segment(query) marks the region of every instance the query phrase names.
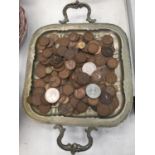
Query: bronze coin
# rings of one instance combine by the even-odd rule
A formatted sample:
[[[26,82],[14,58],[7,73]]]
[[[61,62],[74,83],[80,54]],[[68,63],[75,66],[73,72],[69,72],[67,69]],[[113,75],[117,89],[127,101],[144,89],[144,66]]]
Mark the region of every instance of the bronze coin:
[[[72,32],[69,36],[69,39],[74,42],[78,41],[80,36],[76,33]]]
[[[88,104],[91,106],[96,106],[98,103],[99,101],[98,97],[97,99],[94,99],[88,98]]]
[[[59,103],[62,104],[67,104],[69,102],[70,98],[68,96],[64,95],[62,95],[59,100]]]
[[[35,75],[40,78],[43,78],[46,74],[46,70],[45,66],[41,65],[42,64],[37,64],[35,71]]]
[[[83,102],[86,104],[88,104],[88,97],[86,96],[82,99],[82,103]]]
[[[102,48],[102,52],[103,56],[108,57],[112,57],[114,52],[112,49],[113,48]]]
[[[59,65],[55,66],[55,71],[58,71],[59,72],[64,70],[65,68],[65,66],[62,62],[61,65],[57,66]]]
[[[74,91],[74,95],[77,99],[81,99],[85,97],[86,93],[85,90],[86,89],[82,87],[82,88],[77,89]]]
[[[103,44],[108,45],[112,45],[113,44],[113,40],[112,36],[108,35],[106,35],[102,38]]]
[[[60,86],[61,82],[60,78],[56,76],[54,76],[50,78],[50,86],[52,87],[56,87]]]
[[[59,76],[61,79],[65,79],[69,77],[70,73],[70,71],[66,69],[62,70],[64,71],[59,72]]]
[[[106,61],[106,59],[103,55],[99,54],[100,55],[96,55],[95,58],[95,63],[98,67],[99,66],[105,65]]]
[[[87,111],[88,107],[88,105],[82,102],[79,102],[76,107],[76,109],[79,113],[83,113]]]
[[[99,116],[104,117],[108,116],[110,114],[110,110],[108,105],[103,104],[99,103],[98,105],[97,103],[97,112]]]
[[[45,92],[45,88],[35,88],[34,90],[33,88],[32,95],[37,96],[35,95],[39,96],[38,95],[42,96]]]
[[[51,76],[58,76],[58,72],[54,70],[51,74]]]
[[[44,87],[45,85],[45,84],[44,80],[40,79],[36,79],[38,80],[34,80],[34,86],[35,88],[40,87]]]
[[[34,96],[30,96],[29,100],[30,104],[34,105],[35,106],[39,106],[41,104],[40,95],[32,95]]]
[[[63,37],[61,38],[60,38],[55,42],[61,45],[59,46],[63,46],[67,47],[69,43],[69,38]]]
[[[68,49],[64,46],[60,46],[57,50],[57,54],[61,56],[65,56],[65,54],[67,50]]]
[[[55,43],[59,38],[60,37],[56,34],[52,33],[47,35],[49,36],[48,37],[54,41]]]
[[[75,59],[77,63],[82,63],[86,62],[87,58],[85,54],[81,52],[78,52],[77,54],[76,52]]]
[[[77,89],[81,87],[76,81],[71,81],[71,82],[73,86],[73,87]]]
[[[87,43],[88,42],[94,39],[94,36],[92,32],[88,31],[84,34],[84,39]]]
[[[50,81],[51,75],[46,75],[43,79],[45,83],[51,82]]]
[[[108,92],[111,96],[115,96],[116,94],[116,89],[112,86],[107,86],[106,88],[106,92]]]
[[[42,46],[38,43],[36,46],[37,50],[40,51],[44,50],[46,47],[44,46]]]
[[[117,59],[113,58],[111,58],[107,61],[107,65],[110,69],[114,69],[117,68],[118,64],[118,63]]]
[[[117,81],[117,77],[115,73],[113,72],[109,72],[108,74],[107,72],[106,78],[106,82],[111,83],[109,84],[113,84]]]
[[[71,116],[74,110],[74,109],[72,105],[68,103],[69,104],[60,104],[58,108],[58,111],[60,115],[69,116]]]
[[[45,58],[49,58],[52,54],[53,50],[52,48],[47,48],[42,52],[44,53],[42,53]]]
[[[75,108],[76,108],[77,105],[80,101],[76,98],[72,96],[70,98],[70,103],[74,109]]]
[[[42,53],[40,53],[39,55],[38,53],[37,60],[42,64],[46,64],[47,60],[48,59],[44,57]]]
[[[99,70],[97,70],[93,72],[91,76],[91,80],[94,82],[100,82],[102,79],[102,72]]]
[[[68,70],[72,70],[75,69],[76,65],[76,62],[73,60],[67,60],[69,61],[65,61],[65,65]]]
[[[65,54],[65,58],[69,60],[72,59],[74,59],[75,54],[77,53],[77,49],[72,48],[71,50],[71,48],[67,50]]]
[[[73,86],[71,84],[67,84],[63,86],[63,93],[68,96],[72,94],[74,90]]]
[[[46,114],[50,111],[51,107],[52,106],[48,105],[41,104],[41,106],[40,104],[38,108],[40,113],[42,114]]]
[[[87,62],[91,62],[96,63],[95,60],[95,59],[94,55],[87,54],[86,56],[87,58]]]
[[[95,40],[91,41],[88,43],[88,52],[92,54],[96,54],[99,50],[100,49],[100,45],[99,42],[95,41],[97,40],[94,41]]]
[[[53,46],[54,46],[54,40],[51,38],[49,38],[49,43],[47,47],[50,48]]]
[[[50,59],[50,64],[53,66],[59,65],[63,63],[63,58],[60,56],[56,54],[52,54],[51,58]]]
[[[99,99],[102,104],[111,104],[112,102],[112,97],[109,93],[102,89],[101,95],[100,95]]]
[[[41,46],[47,46],[49,43],[49,39],[47,37],[41,36],[43,37],[40,37],[38,41]]]
[[[80,71],[78,75],[77,73],[77,78],[76,76],[77,82],[81,85],[85,85],[89,83],[90,82],[90,78],[88,74],[81,72]]]

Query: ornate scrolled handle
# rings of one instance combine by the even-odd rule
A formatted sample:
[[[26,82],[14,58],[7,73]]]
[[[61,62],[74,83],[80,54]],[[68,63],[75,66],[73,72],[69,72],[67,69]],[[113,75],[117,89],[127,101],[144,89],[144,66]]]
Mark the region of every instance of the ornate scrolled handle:
[[[62,24],[65,24],[70,21],[69,20],[67,13],[67,10],[70,8],[76,9],[86,7],[88,11],[86,21],[88,21],[90,23],[95,23],[96,21],[96,19],[92,19],[91,16],[91,9],[89,5],[85,3],[82,3],[77,0],[76,1],[75,3],[71,3],[66,5],[63,10],[64,20],[60,21],[58,21]]]
[[[85,129],[85,131],[87,135],[88,140],[88,144],[84,146],[81,145],[76,143],[70,144],[70,143],[66,145],[65,146],[62,142],[62,139],[64,135],[66,129],[64,128],[62,127],[64,126],[58,125],[57,125],[53,128],[58,129],[59,129],[60,133],[57,139],[57,143],[59,147],[63,149],[63,150],[70,151],[72,155],[75,155],[76,152],[82,152],[87,150],[91,148],[93,144],[93,139],[91,135],[91,132],[94,130],[98,130],[95,128],[91,128]]]

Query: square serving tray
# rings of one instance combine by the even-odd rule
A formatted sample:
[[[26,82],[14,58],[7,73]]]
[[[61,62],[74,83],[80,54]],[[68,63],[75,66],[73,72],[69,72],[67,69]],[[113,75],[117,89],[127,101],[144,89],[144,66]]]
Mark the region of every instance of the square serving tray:
[[[131,110],[133,101],[132,78],[131,65],[130,61],[129,48],[127,37],[123,30],[119,27],[115,25],[111,24],[101,23],[83,23],[79,24],[54,24],[43,27],[39,29],[33,34],[32,39],[30,43],[28,58],[27,64],[27,68],[23,96],[23,100],[24,108],[26,112],[30,117],[39,121],[49,123],[63,125],[71,125],[91,127],[110,127],[115,126],[124,120],[127,116]],[[114,114],[106,118],[101,118],[96,115],[90,109],[85,113],[81,115],[70,117],[59,116],[57,113],[57,109],[52,108],[51,115],[45,116],[39,114],[35,112],[27,101],[27,97],[29,96],[31,89],[32,84],[33,72],[34,59],[36,54],[36,50],[35,46],[38,39],[41,35],[47,35],[45,34],[55,33],[59,35],[63,35],[74,31],[79,33],[83,33],[88,30],[91,31],[97,36],[95,37],[100,37],[106,34],[110,34],[114,39],[114,46],[116,50],[114,55],[120,62],[118,68],[116,72],[118,80],[115,84],[118,90],[117,95],[120,103]]]

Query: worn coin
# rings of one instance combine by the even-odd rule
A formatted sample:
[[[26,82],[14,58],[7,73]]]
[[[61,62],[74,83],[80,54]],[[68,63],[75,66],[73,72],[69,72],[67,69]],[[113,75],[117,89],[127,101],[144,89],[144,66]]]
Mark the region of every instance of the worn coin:
[[[84,34],[84,39],[87,43],[88,42],[94,39],[94,36],[92,32],[88,31]]]
[[[44,57],[48,58],[52,55],[53,49],[51,48],[47,48],[42,52],[44,53],[42,53]]]
[[[106,76],[106,82],[111,83],[109,84],[114,84],[117,80],[117,76],[116,76],[115,72],[108,72]]]
[[[65,65],[68,70],[72,70],[75,69],[76,65],[76,62],[73,60],[67,60],[69,61],[65,61]]]
[[[116,94],[116,89],[112,86],[107,86],[106,88],[106,92],[108,92],[111,96],[115,96]]]
[[[41,104],[41,106],[40,104],[38,108],[41,114],[46,114],[50,111],[51,107],[50,105]]]
[[[63,86],[63,93],[68,96],[72,94],[74,90],[73,86],[71,84],[67,84]]]
[[[99,101],[98,97],[97,99],[94,99],[88,98],[88,104],[91,106],[96,106],[98,103]]]
[[[91,41],[88,43],[88,52],[92,54],[96,54],[99,50],[101,46],[100,46],[99,42],[95,41],[97,40],[94,41],[95,40]]]
[[[41,87],[44,87],[45,85],[45,84],[44,80],[40,79],[36,79],[35,81],[34,79],[34,85],[32,85],[36,88],[39,87],[37,88]]]
[[[102,52],[103,56],[108,57],[112,57],[114,52],[112,49],[113,48],[108,48],[110,47],[106,48],[102,48]]]
[[[60,104],[58,108],[58,111],[60,115],[69,116],[71,116],[74,110],[73,106],[69,103],[65,104]]]
[[[67,69],[62,70],[64,71],[59,72],[59,76],[61,79],[65,79],[69,77],[70,73],[71,72]]]
[[[35,75],[40,78],[44,77],[46,74],[46,70],[45,66],[44,66],[41,64],[37,64],[35,71]]]
[[[113,69],[117,68],[118,64],[118,60],[114,58],[110,58],[107,62],[107,66],[111,69]]]
[[[60,78],[58,76],[54,76],[50,78],[50,86],[52,87],[56,87],[60,86],[61,82]]]
[[[112,97],[109,93],[104,90],[103,89],[100,97],[101,98],[99,98],[101,103],[104,104],[111,104],[112,102]]]
[[[47,46],[49,43],[49,39],[47,37],[43,36],[41,37],[40,37],[38,41],[41,46]]]
[[[102,38],[103,44],[108,45],[112,45],[113,43],[113,39],[111,35],[106,35]]]
[[[85,93],[85,88],[81,87],[83,88],[75,89],[74,94],[74,95],[77,99],[81,99],[85,97],[86,91]]]
[[[76,48],[83,49],[84,49],[86,45],[85,42],[81,41],[79,41],[76,46]]]
[[[69,39],[74,42],[78,41],[80,36],[78,36],[80,35],[74,32],[73,32],[69,35]]]
[[[101,103],[100,102],[97,106],[97,112],[99,116],[104,117],[108,116],[111,112],[110,111],[109,106]]]
[[[85,85],[89,83],[90,82],[90,78],[89,75],[83,72],[78,72],[80,73],[76,74],[76,81],[81,85]]]
[[[79,102],[76,107],[76,109],[79,113],[83,113],[87,111],[88,107],[88,105],[82,102]]]

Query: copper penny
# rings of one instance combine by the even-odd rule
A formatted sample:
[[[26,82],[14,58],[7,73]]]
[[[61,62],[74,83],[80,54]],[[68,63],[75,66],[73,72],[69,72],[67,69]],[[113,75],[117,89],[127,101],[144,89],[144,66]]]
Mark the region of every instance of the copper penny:
[[[59,76],[61,79],[65,79],[69,77],[70,73],[71,72],[67,69],[62,70],[64,71],[59,72]]]
[[[59,72],[64,70],[65,69],[65,65],[63,64],[62,64],[58,66],[55,66],[55,71],[58,71]],[[61,67],[61,65],[62,65],[62,66]]]
[[[52,54],[51,58],[50,59],[50,64],[54,66],[58,65],[63,64],[63,58],[60,56],[56,54]]]
[[[47,48],[42,52],[44,53],[42,53],[44,57],[48,58],[52,55],[53,49],[51,48]]]
[[[64,46],[60,46],[57,50],[57,54],[61,56],[65,56],[65,54],[67,50],[68,49]]]
[[[99,70],[97,70],[93,72],[91,76],[91,80],[94,82],[100,82],[102,79],[102,72]]]
[[[112,49],[113,48],[102,48],[102,52],[103,56],[108,57],[112,57],[114,52]]]
[[[58,44],[60,44],[60,46],[64,46],[67,47],[69,43],[69,38],[63,37],[64,38],[59,38],[57,41]]]
[[[72,94],[74,90],[73,86],[71,84],[67,84],[63,86],[63,93],[68,96]]]
[[[69,59],[74,59],[74,57],[77,51],[77,49],[72,48],[71,50],[71,48],[67,50],[65,54],[65,58],[71,60]]]
[[[88,104],[91,106],[96,106],[98,103],[99,101],[98,97],[97,99],[94,99],[88,98]]]
[[[45,86],[45,82],[41,79],[36,79],[38,80],[34,80],[34,86],[35,88],[40,87],[44,87]]]
[[[106,82],[111,83],[109,84],[113,84],[117,81],[117,77],[115,73],[113,72],[109,72],[106,76]]]
[[[47,58],[45,58],[41,53],[39,54],[38,55],[37,60],[42,64],[46,64],[47,60]]]
[[[116,89],[112,86],[107,86],[106,88],[106,92],[108,92],[111,96],[115,96],[116,94]]]
[[[102,89],[101,95],[99,99],[102,104],[111,104],[112,102],[112,97],[109,93]]]
[[[58,35],[53,33],[49,33],[48,36],[48,37],[54,41],[55,42],[58,40],[59,36]]]
[[[111,105],[109,105],[110,113],[110,114],[114,113],[118,106],[119,106],[119,102],[117,98],[118,97],[114,97]]]
[[[50,47],[54,46],[54,40],[51,38],[49,38],[49,43],[47,47],[52,48]]]
[[[44,77],[46,74],[46,70],[45,66],[41,65],[42,64],[37,64],[35,71],[35,75],[40,78]]]
[[[78,41],[80,36],[76,33],[72,32],[69,36],[69,39],[74,42]]]
[[[86,93],[85,90],[86,89],[82,87],[82,88],[77,89],[74,91],[74,95],[77,99],[81,99],[85,97]]]
[[[65,61],[65,65],[68,70],[72,70],[75,69],[76,65],[76,62],[73,60],[67,60],[69,61]]]
[[[31,104],[35,106],[39,106],[41,104],[40,95],[34,95],[29,97],[31,98],[29,99],[30,103]]]
[[[44,105],[52,105],[50,103],[45,100],[44,95],[40,96],[41,103]]]
[[[56,76],[54,76],[50,78],[50,86],[52,87],[56,87],[60,86],[61,82],[60,78]]]
[[[53,72],[52,70],[51,76],[58,76],[58,72],[54,70]]]
[[[88,107],[89,106],[82,102],[79,102],[76,107],[76,109],[79,113],[83,113],[87,111]]]
[[[85,85],[89,83],[90,82],[90,78],[88,74],[81,72],[80,71],[76,78],[78,83],[82,85]]]
[[[68,47],[71,48],[75,48],[77,44],[77,42],[70,41]]]
[[[92,54],[96,54],[99,50],[100,49],[100,45],[99,42],[95,41],[97,40],[94,41],[95,40],[91,41],[88,43],[88,52]]]
[[[68,103],[69,104],[60,104],[58,108],[59,114],[62,115],[67,116],[71,116],[74,110],[73,106],[72,105]]]
[[[41,46],[47,46],[49,43],[49,39],[48,38],[43,36],[44,37],[40,37],[38,41]]]
[[[105,65],[106,61],[106,59],[103,55],[99,54],[100,55],[96,55],[95,58],[95,63],[97,66],[101,66]]]
[[[45,88],[41,87],[43,88],[37,88],[33,89],[32,94],[33,95],[35,96],[38,95],[42,96],[45,92]]]
[[[106,35],[102,38],[103,44],[108,45],[112,45],[113,44],[113,40],[112,36],[108,35]]]
[[[42,46],[38,43],[36,46],[37,50],[41,51],[45,49],[47,47],[43,46]]]
[[[51,75],[46,75],[43,79],[45,83],[48,83],[50,81]]]
[[[50,111],[51,107],[52,106],[48,105],[41,104],[41,106],[40,104],[38,108],[41,114],[46,114]]]
[[[107,61],[107,65],[110,69],[114,69],[117,68],[118,64],[118,63],[117,59],[113,58],[111,58]]]
[[[97,112],[99,116],[104,117],[108,116],[110,114],[110,110],[108,105],[103,104],[99,103],[97,106]]]
[[[94,35],[89,31],[87,31],[84,35],[84,39],[87,43],[88,42],[94,39]]]
[[[76,109],[77,104],[81,101],[76,98],[72,96],[70,97],[71,99],[70,98],[70,103],[74,109],[75,107]]]
[[[85,54],[81,52],[78,52],[77,54],[76,52],[75,59],[77,63],[82,63],[86,62],[87,58]]]

